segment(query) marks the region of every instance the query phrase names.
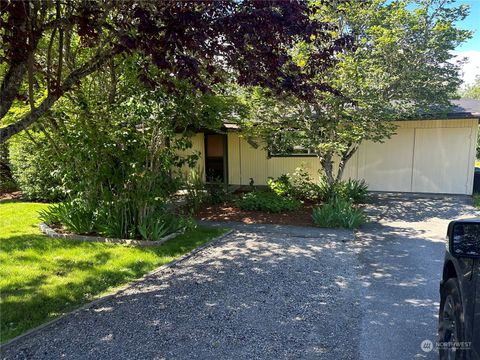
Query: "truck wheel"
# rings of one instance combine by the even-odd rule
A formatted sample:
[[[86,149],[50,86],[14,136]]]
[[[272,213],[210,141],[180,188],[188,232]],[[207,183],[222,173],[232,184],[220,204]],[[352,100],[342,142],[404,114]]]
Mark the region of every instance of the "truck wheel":
[[[441,298],[439,316],[439,351],[441,360],[462,360],[466,359],[466,355],[465,350],[458,349],[453,345],[456,343],[465,341],[464,337],[465,329],[463,314],[463,308],[459,288],[459,284],[457,278],[451,278],[444,283],[442,292],[441,293]]]

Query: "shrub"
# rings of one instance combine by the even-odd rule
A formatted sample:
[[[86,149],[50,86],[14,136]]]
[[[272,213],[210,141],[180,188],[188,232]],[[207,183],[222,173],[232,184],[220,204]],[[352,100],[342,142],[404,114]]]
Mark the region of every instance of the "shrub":
[[[341,188],[341,183],[337,182],[329,183],[324,180],[323,179],[320,183],[319,188],[319,199],[324,202],[326,203],[331,201],[337,198],[343,198],[343,196]]]
[[[17,184],[13,179],[7,178],[1,178],[0,176],[0,194],[12,192],[16,191],[19,189]]]
[[[319,199],[319,186],[315,184],[309,173],[304,168],[298,167],[293,174],[284,174],[276,179],[270,178],[267,180],[267,184],[271,191],[281,196],[287,196],[302,200],[309,200],[313,201]]]
[[[280,196],[272,192],[255,191],[243,195],[242,198],[237,201],[237,205],[242,209],[252,211],[258,210],[259,211],[265,211],[275,213],[287,211],[293,211],[298,209],[302,207],[302,202],[296,199],[287,197]]]
[[[40,211],[40,219],[44,222],[50,225],[55,224],[63,224],[67,230],[80,234],[91,233],[95,226],[94,212],[92,210],[86,203],[78,199],[73,199],[75,200],[68,201],[55,205],[51,205],[48,209]]]
[[[31,133],[36,142],[34,143],[24,135],[19,135],[9,142],[9,159],[12,172],[15,181],[22,192],[24,198],[31,200],[57,201],[64,198],[65,194],[61,185],[61,180],[57,169],[54,151],[45,142],[44,136],[37,133]]]
[[[11,171],[8,148],[6,143],[2,143],[0,146],[0,194],[14,191],[18,190],[18,187],[12,176]]]
[[[142,221],[138,224],[138,229],[143,239],[153,241],[158,240],[167,235],[175,232],[180,231],[181,224],[178,219],[174,214],[161,211],[156,211],[158,212],[153,212],[142,218]]]
[[[325,202],[329,202],[334,199],[338,198],[351,201],[354,203],[363,203],[367,201],[368,195],[368,187],[364,180],[350,179],[346,181],[341,181],[335,182],[330,184],[323,180],[319,186],[319,190],[318,194],[320,199]]]
[[[292,195],[292,187],[290,183],[290,179],[288,175],[284,174],[277,178],[278,179],[274,179],[270,176],[267,180],[267,184],[270,190],[276,194],[280,196],[287,196]]]
[[[196,169],[190,169],[187,175],[184,180],[185,188],[186,191],[185,198],[187,205],[193,212],[197,212],[200,208],[207,200],[208,196],[205,185],[203,179],[203,172]]]
[[[109,237],[120,238],[124,237],[133,238],[140,238],[154,241],[172,233],[195,228],[196,224],[192,218],[184,218],[168,212],[161,207],[153,208],[143,214],[135,214],[139,221],[135,222],[130,221],[135,208],[126,202],[115,202],[96,204],[96,209],[93,209],[80,199],[75,199],[55,205],[51,205],[48,209],[40,211],[40,219],[44,222],[50,225],[62,225],[68,230],[78,234],[86,234],[94,232]]]
[[[364,180],[349,179],[349,180],[343,183],[343,193],[345,198],[350,200],[354,203],[365,203],[368,198],[368,186]]]
[[[291,195],[298,199],[316,201],[319,197],[319,185],[313,180],[308,172],[302,167],[298,167],[290,177],[290,182],[292,189]]]
[[[478,209],[480,209],[480,194],[474,194],[473,197],[474,206]]]
[[[362,209],[353,207],[352,202],[351,201],[339,198],[333,198],[330,202],[326,203],[320,207],[314,209],[313,212],[312,217],[315,224],[321,227],[337,228],[338,227],[343,228],[356,229],[366,222],[367,218]]]
[[[212,204],[220,204],[224,203],[231,198],[227,190],[227,186],[223,183],[219,181],[217,181],[206,185],[206,188],[208,196],[207,201]]]

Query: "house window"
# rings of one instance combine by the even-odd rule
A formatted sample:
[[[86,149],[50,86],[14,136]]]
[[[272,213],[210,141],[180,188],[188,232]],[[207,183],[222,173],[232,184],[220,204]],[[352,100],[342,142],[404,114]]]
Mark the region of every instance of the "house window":
[[[308,147],[305,143],[306,137],[304,132],[294,131],[283,131],[272,136],[269,142],[268,151],[269,157],[291,157],[312,156],[317,156],[314,150]]]

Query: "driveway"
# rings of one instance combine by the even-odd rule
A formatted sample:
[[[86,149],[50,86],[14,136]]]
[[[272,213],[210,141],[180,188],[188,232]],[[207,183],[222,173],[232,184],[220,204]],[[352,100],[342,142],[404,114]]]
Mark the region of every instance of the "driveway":
[[[363,359],[438,359],[438,353],[434,351],[428,353],[421,350],[420,344],[424,340],[431,340],[435,345],[439,302],[439,283],[442,271],[447,225],[451,219],[471,216],[475,214],[470,197],[454,196],[375,194],[368,208],[369,215],[377,222],[366,225],[357,236],[362,242],[356,243],[362,268],[359,274],[361,289],[362,328],[358,358]]]
[[[113,296],[67,316],[41,330],[8,345],[2,351],[2,359],[319,359],[395,359],[437,358],[434,352],[424,353],[419,344],[424,340],[435,342],[438,305],[438,289],[445,245],[444,234],[450,219],[474,214],[470,198],[375,194],[367,210],[373,222],[363,228],[354,241],[351,233],[344,231],[269,225],[250,226],[229,224],[235,231],[215,244],[170,268],[155,273]]]
[[[168,270],[156,273],[115,296],[64,318],[48,327],[7,346],[2,353],[3,359],[257,359],[297,359],[301,358],[356,359],[360,319],[356,278],[357,256],[343,240],[354,237],[351,232],[271,226],[261,226],[252,228],[240,228],[221,241]]]

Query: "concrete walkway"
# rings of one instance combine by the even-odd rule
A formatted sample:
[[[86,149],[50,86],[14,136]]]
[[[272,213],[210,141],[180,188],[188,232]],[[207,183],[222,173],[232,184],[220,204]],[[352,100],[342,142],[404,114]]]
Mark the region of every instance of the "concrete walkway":
[[[109,299],[65,317],[56,323],[5,347],[1,359],[260,359],[356,359],[360,319],[356,278],[357,256],[349,248],[342,231],[336,240],[334,231],[326,229],[324,236],[313,237],[311,233],[300,233],[289,228],[264,226],[261,230],[257,228],[238,230],[214,245],[170,269],[156,274]]]

